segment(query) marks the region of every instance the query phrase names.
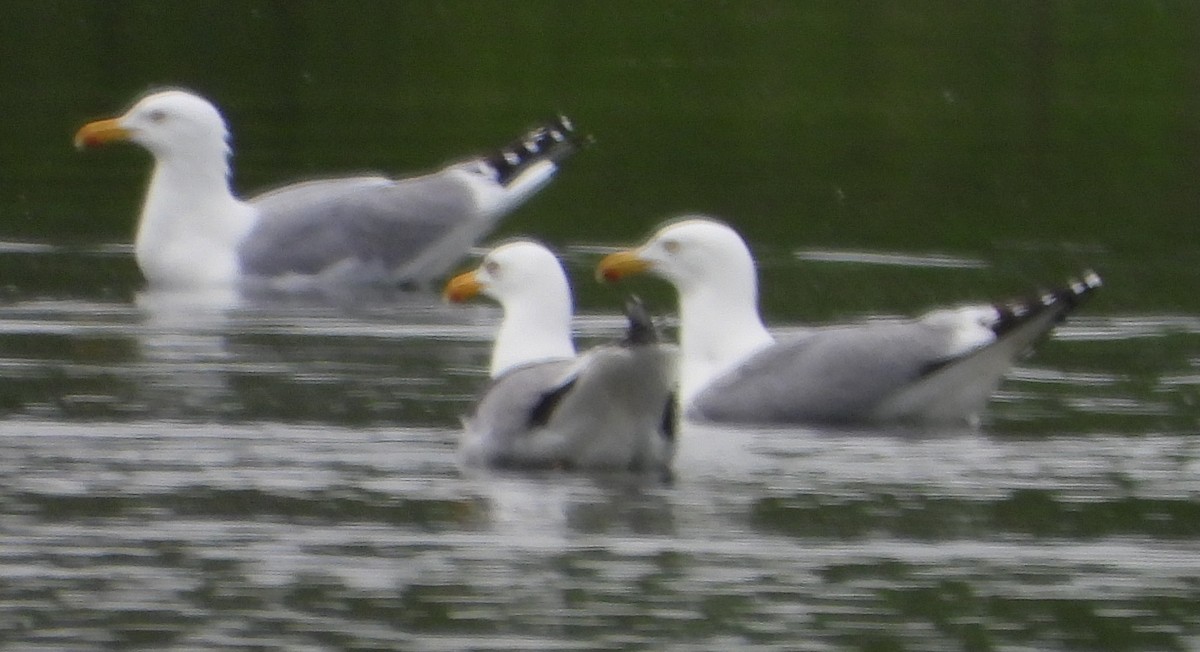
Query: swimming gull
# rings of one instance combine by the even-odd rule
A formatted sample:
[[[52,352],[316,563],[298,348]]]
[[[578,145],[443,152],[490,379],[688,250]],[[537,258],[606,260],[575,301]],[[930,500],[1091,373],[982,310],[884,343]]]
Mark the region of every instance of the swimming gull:
[[[452,163],[428,174],[394,179],[383,176],[358,176],[308,181],[285,186],[245,201],[236,197],[230,187],[228,130],[221,114],[211,102],[187,91],[171,89],[146,95],[119,117],[86,123],[75,135],[76,147],[91,147],[115,141],[131,141],[149,150],[155,162],[136,231],[134,257],[150,285],[188,288],[256,284],[284,288],[331,284],[361,283],[423,286],[448,272],[469,249],[494,228],[500,219],[532,196],[554,176],[560,160],[576,150],[580,142],[565,116],[541,125],[510,146],[490,154]]]
[[[604,257],[597,269],[597,276],[608,281],[647,271],[674,284],[679,298],[680,404],[688,420],[774,424],[799,423],[974,422],[1013,361],[1102,283],[1093,272],[1063,288],[1022,303],[966,306],[935,310],[919,318],[897,322],[839,325],[810,329],[778,343],[765,327],[758,312],[755,262],[741,235],[725,224],[701,216],[666,224],[642,245]]]
[[[674,451],[675,420],[674,393],[676,349],[658,344],[653,325],[637,301],[627,308],[630,324],[626,340],[620,344],[597,346],[577,356],[571,333],[572,303],[569,282],[556,256],[541,244],[528,240],[516,240],[497,247],[486,255],[477,269],[457,276],[446,285],[444,297],[458,303],[481,293],[498,301],[504,313],[494,341],[490,367],[491,382],[466,420],[460,455],[466,465],[500,468],[612,470],[666,472]]]

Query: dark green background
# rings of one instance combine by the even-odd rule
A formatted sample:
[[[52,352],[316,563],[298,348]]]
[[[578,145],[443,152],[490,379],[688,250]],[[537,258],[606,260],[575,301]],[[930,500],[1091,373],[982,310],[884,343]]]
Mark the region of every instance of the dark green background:
[[[70,149],[71,134],[84,120],[117,113],[147,89],[170,84],[196,89],[222,106],[234,132],[236,188],[248,192],[297,178],[358,170],[415,171],[503,142],[556,110],[570,115],[597,143],[569,166],[555,186],[507,222],[500,235],[533,234],[561,247],[580,242],[631,243],[663,218],[687,211],[705,211],[731,220],[770,258],[772,247],[942,251],[983,256],[1008,275],[997,291],[1100,263],[1137,284],[1117,284],[1114,297],[1137,307],[1193,308],[1200,194],[1200,3],[1188,1],[870,2],[581,1],[271,2],[48,1],[7,1],[0,9],[0,185],[0,238],[64,243],[128,241],[149,165],[145,154],[128,147],[82,155]]]
[[[444,649],[590,646],[603,649],[1186,650],[1198,640],[1197,523],[1200,146],[1200,3],[1193,0],[859,2],[568,0],[394,2],[0,0],[0,429],[0,641],[32,649],[405,649],[430,640]],[[236,187],[247,192],[300,178],[362,170],[417,171],[507,140],[554,111],[569,114],[594,140],[543,193],[511,217],[496,237],[532,233],[565,253],[583,308],[581,340],[615,335],[621,292],[590,282],[598,245],[633,243],[668,215],[705,210],[745,231],[762,264],[767,322],[783,332],[804,321],[907,313],[952,301],[1009,295],[1094,265],[1107,285],[1000,387],[980,431],[852,433],[684,427],[675,483],[645,488],[578,477],[472,476],[453,464],[460,417],[483,385],[495,306],[444,306],[435,295],[294,297],[212,311],[145,290],[128,248],[150,161],[133,146],[77,153],[70,138],[85,120],[116,114],[151,87],[185,85],[218,102],[234,130]],[[966,269],[797,259],[796,251],[943,253],[983,263]],[[663,282],[636,283],[659,316],[675,308]]]

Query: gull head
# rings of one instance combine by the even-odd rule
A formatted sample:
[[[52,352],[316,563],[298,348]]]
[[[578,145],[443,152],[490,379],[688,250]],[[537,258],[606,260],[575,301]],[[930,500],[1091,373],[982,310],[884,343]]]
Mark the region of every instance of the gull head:
[[[228,131],[223,117],[213,104],[201,97],[183,90],[167,90],[149,94],[138,101],[121,116],[89,122],[76,133],[74,141],[77,148],[95,147],[109,143],[126,141],[135,143],[147,149],[157,158],[162,159],[177,156],[186,156],[191,152],[211,152],[215,150],[224,155],[228,154]]]
[[[486,254],[481,263],[476,269],[457,276],[447,283],[443,294],[447,301],[462,302],[480,294],[487,296],[506,306],[514,302],[523,301],[540,302],[556,297],[569,299],[570,291],[566,276],[556,256],[544,246],[531,240],[514,240],[495,248]]]
[[[690,217],[669,223],[661,228],[641,246],[607,255],[597,267],[597,278],[604,282],[614,282],[631,275],[650,273],[668,281],[682,292],[694,287],[723,285],[733,276],[754,278],[754,262],[748,247],[739,234],[730,227],[718,221],[702,217]]]
[[[477,269],[458,275],[447,283],[443,296],[449,301],[461,302],[480,294],[500,302],[504,315],[494,341],[489,374],[494,378],[515,367],[549,359],[567,359],[576,355],[571,335],[572,303],[567,277],[555,255],[541,244],[528,240],[515,240],[497,247],[486,255]]]

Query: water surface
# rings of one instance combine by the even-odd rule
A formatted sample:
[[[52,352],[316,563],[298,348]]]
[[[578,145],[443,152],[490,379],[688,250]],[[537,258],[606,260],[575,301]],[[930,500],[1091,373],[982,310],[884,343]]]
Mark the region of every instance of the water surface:
[[[0,427],[0,500],[4,537],[0,552],[0,636],[13,649],[716,649],[1189,649],[1200,643],[1200,507],[1200,441],[1195,436],[1200,316],[1180,314],[1106,314],[1087,306],[1004,383],[980,429],[839,431],[800,428],[756,429],[687,425],[671,482],[634,477],[491,473],[459,469],[455,460],[458,421],[483,383],[495,307],[443,305],[435,295],[371,292],[339,297],[203,297],[154,293],[135,287],[87,296],[13,296],[0,309],[0,389],[7,415]],[[992,263],[898,252],[838,252],[801,255],[774,268],[852,265],[886,287],[898,261],[952,285]],[[122,247],[81,251],[13,246],[3,256],[9,265],[41,265],[50,257],[82,269],[121,263]],[[587,343],[619,336],[621,320],[604,311],[587,311],[577,321]],[[581,245],[566,256],[580,278],[604,247]],[[798,322],[774,324],[782,337]]]
[[[690,0],[580,2],[461,0],[315,3],[10,0],[0,26],[0,462],[0,650],[565,650],[1200,650],[1200,238],[1199,4],[1185,0],[859,3]],[[128,245],[150,161],[133,147],[75,153],[70,137],[84,121],[119,112],[141,93],[158,85],[187,86],[214,99],[231,122],[235,189],[248,193],[298,178],[363,171],[413,172],[505,142],[536,121],[562,111],[595,139],[544,192],[505,222],[496,236],[534,235],[563,253],[575,282],[584,344],[617,337],[622,293],[636,290],[669,326],[674,297],[650,278],[608,289],[590,280],[600,254],[644,237],[661,219],[691,211],[718,215],[745,232],[762,265],[764,314],[780,336],[809,322],[893,318],[947,303],[1022,295],[1092,267],[1106,278],[1105,288],[1009,375],[977,429],[852,431],[685,427],[673,479],[466,472],[454,462],[459,420],[484,382],[494,305],[446,306],[433,294],[360,292],[298,297],[193,297],[147,291]]]

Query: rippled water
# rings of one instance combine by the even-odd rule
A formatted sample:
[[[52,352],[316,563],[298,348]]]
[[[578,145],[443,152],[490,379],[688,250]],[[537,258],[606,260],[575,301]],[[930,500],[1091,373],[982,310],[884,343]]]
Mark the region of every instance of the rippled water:
[[[1200,354],[1200,316],[1085,308],[1006,381],[979,431],[837,431],[686,426],[671,482],[628,477],[468,472],[455,466],[457,419],[482,383],[495,307],[446,307],[434,296],[381,293],[331,297],[183,297],[135,291],[138,282],[109,272],[128,266],[122,246],[81,252],[11,243],[0,254],[5,270],[57,268],[75,276],[32,294],[9,287],[0,310],[0,618],[0,648],[16,650],[352,649],[1173,650],[1200,649]],[[897,252],[805,252],[777,265],[850,265],[885,287],[896,265],[917,266],[951,286],[989,261]],[[590,309],[578,321],[589,342],[617,335],[620,320]],[[575,247],[582,273],[595,247]]]

